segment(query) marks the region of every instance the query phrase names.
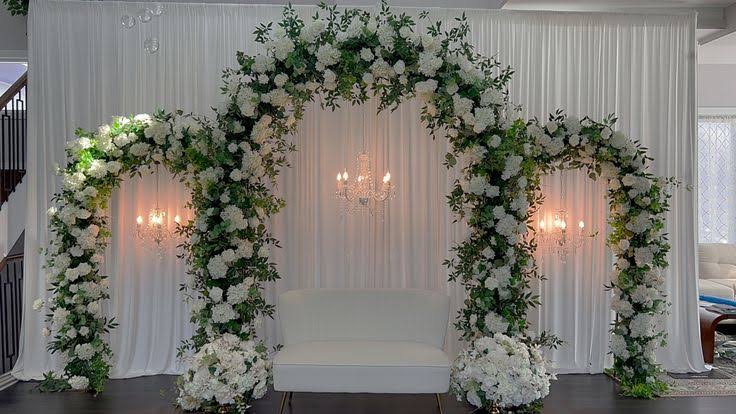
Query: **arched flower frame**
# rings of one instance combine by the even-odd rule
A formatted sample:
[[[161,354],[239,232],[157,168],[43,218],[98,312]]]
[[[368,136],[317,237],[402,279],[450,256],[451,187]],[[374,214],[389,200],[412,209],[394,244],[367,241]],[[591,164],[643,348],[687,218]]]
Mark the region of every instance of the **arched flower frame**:
[[[527,333],[526,312],[539,301],[529,290],[529,281],[538,276],[533,257],[536,246],[531,219],[541,201],[540,176],[560,168],[583,168],[592,178],[608,179],[612,231],[608,241],[618,258],[610,287],[617,318],[613,326],[614,373],[627,396],[652,397],[665,390],[653,352],[665,339],[660,323],[667,311],[661,272],[669,246],[663,231],[668,200],[667,181],[648,174],[646,150],[612,128],[615,119],[581,121],[557,112],[546,123],[520,119],[509,101],[507,88],[512,72],[496,60],[478,55],[467,41],[469,28],[463,16],[444,30],[441,22],[430,24],[423,34],[410,16],[393,14],[384,2],[379,13],[324,5],[311,21],[304,22],[289,5],[278,25],[264,24],[255,31],[256,40],[265,46],[265,52],[252,57],[238,52],[238,68],[224,70],[221,103],[216,106],[214,120],[178,112],[117,118],[93,132],[77,131],[78,138],[68,145],[62,186],[48,215],[51,233],[46,272],[52,294],[46,304],[40,299],[34,307],[47,309],[49,349],[64,356],[63,372],[47,374],[42,386],[46,390],[85,389],[100,393],[108,376],[112,354],[104,335],[116,325],[103,311],[102,301],[108,298],[106,278],[99,273],[110,230],[104,212],[112,191],[124,178],[158,162],[180,177],[191,192],[194,219],[180,227],[190,271],[186,289],[197,331],[185,345],[194,351],[189,370],[180,380],[179,404],[186,409],[242,411],[250,400],[264,395],[270,376],[268,353],[255,337],[255,327],[263,317],[272,317],[275,308],[264,300],[261,288],[280,277],[268,254],[278,244],[269,231],[268,220],[286,204],[271,189],[294,147],[286,137],[296,132],[305,104],[319,96],[324,106],[333,109],[342,101],[360,105],[372,95],[380,99],[379,110],[394,109],[411,96],[423,100],[422,119],[434,136],[446,136],[452,147],[445,164],[461,173],[448,198],[453,212],[470,226],[469,236],[453,248],[449,277],[462,283],[468,294],[455,324],[469,343],[453,367],[453,391],[476,406],[511,410],[537,407],[548,392],[550,376],[537,347],[556,343],[555,337],[545,334],[533,340]],[[501,374],[476,369],[482,359],[499,358],[517,362]]]

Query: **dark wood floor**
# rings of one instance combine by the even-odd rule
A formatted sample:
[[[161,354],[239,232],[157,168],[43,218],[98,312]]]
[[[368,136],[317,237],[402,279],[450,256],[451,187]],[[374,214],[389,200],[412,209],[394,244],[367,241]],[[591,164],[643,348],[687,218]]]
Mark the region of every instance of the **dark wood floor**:
[[[0,414],[43,413],[87,414],[100,413],[113,414],[132,413],[139,414],[180,412],[171,404],[175,397],[173,376],[153,376],[124,380],[113,380],[109,382],[105,393],[95,397],[89,394],[69,392],[56,394],[40,393],[34,383],[20,383],[0,392]],[[634,414],[638,413],[655,414],[736,414],[736,397],[665,398],[654,401],[643,401],[617,397],[615,384],[608,377],[601,375],[563,375],[553,384],[551,393],[545,401],[543,413],[548,414]],[[289,414],[361,414],[438,413],[433,396],[423,395],[313,394],[295,393]],[[277,413],[281,393],[271,392],[263,399],[257,401],[253,408],[255,413]],[[446,414],[471,413],[471,407],[460,404],[450,395],[444,395],[443,400]]]

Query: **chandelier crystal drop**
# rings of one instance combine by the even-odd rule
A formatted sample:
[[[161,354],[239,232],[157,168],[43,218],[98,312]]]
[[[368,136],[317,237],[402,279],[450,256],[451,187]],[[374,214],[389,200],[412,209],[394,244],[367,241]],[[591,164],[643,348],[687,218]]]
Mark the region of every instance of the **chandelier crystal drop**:
[[[156,201],[155,205],[149,212],[146,221],[142,215],[138,215],[136,219],[136,228],[135,237],[141,240],[146,247],[156,251],[157,255],[161,259],[165,250],[169,243],[178,241],[178,235],[176,229],[181,222],[181,218],[178,214],[173,217],[173,223],[169,223],[167,212],[159,207],[158,197],[159,197],[159,168],[156,164],[155,178],[156,184]]]
[[[346,171],[337,174],[337,188],[335,194],[340,203],[340,207],[343,214],[360,212],[361,213],[367,212],[376,217],[383,218],[386,202],[395,197],[396,189],[391,182],[391,174],[387,171],[383,178],[382,183],[378,184],[374,181],[371,169],[372,160],[367,152],[360,152],[357,157],[357,165],[352,177]]]

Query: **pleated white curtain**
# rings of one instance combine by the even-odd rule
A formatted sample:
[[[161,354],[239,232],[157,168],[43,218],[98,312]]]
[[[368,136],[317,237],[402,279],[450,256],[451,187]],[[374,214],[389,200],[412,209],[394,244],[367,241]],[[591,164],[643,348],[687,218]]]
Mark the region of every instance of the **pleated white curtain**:
[[[121,27],[119,18],[140,8],[137,3],[32,1],[29,23],[30,123],[26,268],[22,352],[13,374],[22,379],[38,378],[58,362],[46,354],[42,316],[29,308],[34,298],[45,296],[45,279],[37,249],[48,241],[46,210],[58,185],[53,166],[64,162],[64,143],[78,126],[93,128],[115,114],[151,112],[158,107],[205,113],[217,100],[221,68],[235,64],[235,51],[257,52],[252,33],[257,24],[279,18],[281,7],[166,3],[165,15],[127,31]],[[420,124],[417,103],[409,101],[394,112],[375,116],[375,102],[331,112],[310,108],[295,139],[299,150],[292,157],[293,168],[284,173],[277,190],[287,198],[287,208],[273,220],[273,228],[283,247],[273,253],[283,278],[266,291],[272,301],[285,290],[312,287],[406,287],[436,290],[451,295],[455,310],[464,298],[462,289],[446,280],[447,271],[442,265],[452,245],[464,235],[464,229],[451,221],[444,195],[455,176],[441,165],[447,146],[445,139],[432,140]],[[469,15],[473,40],[482,54],[495,55],[516,69],[512,90],[513,100],[524,105],[529,116],[542,116],[560,106],[572,114],[599,118],[616,111],[622,130],[644,139],[656,161],[656,172],[692,182],[694,143],[694,16],[640,16],[609,14],[568,14],[473,10]],[[185,278],[185,266],[174,257],[173,247],[162,261],[133,238],[135,219],[157,201],[172,214],[184,215],[185,189],[162,172],[161,193],[156,195],[152,176],[127,181],[114,196],[110,208],[113,235],[105,266],[111,280],[110,312],[121,325],[109,337],[115,354],[113,377],[179,372],[174,348],[192,332],[177,286]],[[549,278],[538,286],[544,305],[529,317],[536,327],[558,333],[567,343],[549,355],[560,372],[602,372],[608,347],[609,299],[602,286],[610,277],[610,255],[604,245],[606,208],[603,187],[571,172],[564,179],[569,211],[602,233],[564,266],[548,257],[541,268]],[[694,198],[690,192],[678,192],[673,200],[670,230],[674,245],[667,286],[673,307],[668,323],[671,344],[659,356],[669,370],[684,371],[704,369],[698,339],[694,254]],[[385,221],[340,215],[333,197],[335,174],[351,166],[363,143],[375,159],[377,175],[389,169],[398,188],[397,198],[390,202]],[[278,321],[267,321],[262,335],[271,345],[279,342]],[[548,179],[550,209],[559,202],[559,181]],[[148,36],[158,37],[161,49],[153,56],[142,50]],[[462,11],[433,9],[431,16],[449,22]],[[453,354],[460,348],[456,332],[451,329],[446,348]],[[313,15],[314,7],[299,7],[305,17]]]

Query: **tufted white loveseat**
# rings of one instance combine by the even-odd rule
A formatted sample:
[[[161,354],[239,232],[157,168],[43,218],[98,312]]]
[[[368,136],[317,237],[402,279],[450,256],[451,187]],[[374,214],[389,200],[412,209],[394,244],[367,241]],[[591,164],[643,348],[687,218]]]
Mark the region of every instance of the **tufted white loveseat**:
[[[284,398],[294,392],[387,393],[424,393],[435,394],[448,392],[451,362],[443,350],[449,315],[449,297],[430,291],[399,289],[311,289],[289,291],[279,296],[278,313],[283,335],[283,348],[276,354],[273,364],[274,390],[285,392]]]
[[[736,289],[736,245],[731,244],[709,243],[699,244],[699,294],[704,295],[713,296],[727,299],[734,300]]]

